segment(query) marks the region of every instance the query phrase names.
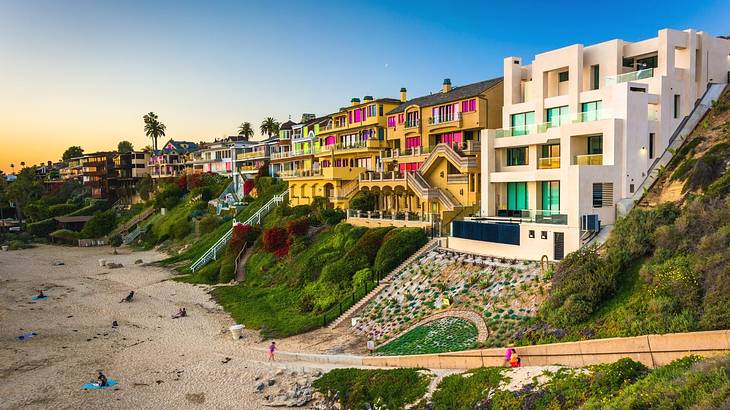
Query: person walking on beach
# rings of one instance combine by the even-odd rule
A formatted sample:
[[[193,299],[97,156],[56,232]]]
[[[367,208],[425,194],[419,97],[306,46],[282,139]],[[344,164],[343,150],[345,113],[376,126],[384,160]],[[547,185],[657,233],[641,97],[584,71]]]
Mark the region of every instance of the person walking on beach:
[[[131,302],[133,299],[135,293],[134,291],[130,291],[130,293],[124,298],[120,301],[120,303],[125,302]]]
[[[272,341],[268,349],[268,360],[271,361],[275,361],[275,357],[276,345],[275,341]]]

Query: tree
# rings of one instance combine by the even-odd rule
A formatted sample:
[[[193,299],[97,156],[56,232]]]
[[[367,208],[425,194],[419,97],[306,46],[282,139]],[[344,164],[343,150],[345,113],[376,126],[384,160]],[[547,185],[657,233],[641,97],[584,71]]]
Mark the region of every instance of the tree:
[[[64,152],[62,156],[62,161],[67,163],[70,159],[79,157],[83,155],[84,150],[79,146],[72,146],[67,149]]]
[[[153,149],[150,145],[146,145],[142,150],[144,152],[151,153]]]
[[[149,200],[153,185],[152,178],[148,175],[147,175],[141,179],[140,179],[136,186],[137,193],[140,195],[141,199],[145,201]]]
[[[129,141],[123,140],[118,143],[117,149],[119,153],[126,153],[133,152],[134,150],[133,144]]]
[[[239,126],[238,130],[238,134],[239,136],[243,136],[247,139],[249,139],[254,136],[254,131],[250,122],[244,122]]]
[[[156,152],[157,148],[157,142],[158,138],[165,136],[166,126],[158,120],[158,116],[152,112],[151,112],[143,116],[143,118],[145,125],[144,130],[146,135],[152,139],[153,143],[153,148]]]
[[[278,134],[279,130],[280,123],[275,120],[275,119],[271,117],[267,117],[262,123],[260,127],[260,132],[261,130],[262,135],[266,135],[270,137],[276,134]]]
[[[7,191],[8,198],[15,202],[18,220],[22,218],[21,208],[26,204],[32,200],[37,199],[43,194],[43,183],[37,180],[36,177],[34,168],[24,168],[17,175],[17,179],[8,186]]]

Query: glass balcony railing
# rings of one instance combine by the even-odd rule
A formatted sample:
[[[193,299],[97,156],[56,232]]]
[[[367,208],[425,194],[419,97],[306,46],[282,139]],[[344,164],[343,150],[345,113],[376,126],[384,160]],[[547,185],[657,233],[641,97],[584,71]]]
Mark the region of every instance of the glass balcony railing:
[[[421,214],[402,210],[398,211],[393,210],[387,211],[363,211],[352,209],[347,209],[347,218],[354,218],[373,219],[382,220],[405,221],[421,222],[425,222],[429,223],[437,220],[437,215],[433,214]]]
[[[591,154],[589,155],[577,155],[575,158],[575,165],[603,165],[603,154]]]
[[[568,222],[568,217],[566,211],[562,210],[540,210],[528,209],[520,210],[498,209],[495,215],[490,215],[488,216],[482,215],[474,217],[475,220],[494,220],[521,223],[534,223],[551,224],[566,225]]]
[[[455,122],[459,121],[461,118],[461,113],[459,112],[455,112],[457,113],[453,113],[439,117],[430,117],[429,120],[429,125],[437,125],[446,123]]]
[[[611,76],[607,76],[605,79],[605,84],[608,86],[626,82],[640,80],[648,78],[652,78],[654,75],[654,68],[647,68],[623,74]]]
[[[528,135],[542,133],[546,132],[549,127],[549,123],[541,123],[539,124],[529,124],[500,129],[496,129],[496,138]]]
[[[538,164],[537,168],[540,169],[553,169],[560,168],[560,157],[545,157],[543,158],[539,158],[538,160]]]
[[[612,114],[609,110],[593,110],[592,111],[588,111],[577,113],[575,121],[577,123],[588,122],[606,119],[611,118]]]

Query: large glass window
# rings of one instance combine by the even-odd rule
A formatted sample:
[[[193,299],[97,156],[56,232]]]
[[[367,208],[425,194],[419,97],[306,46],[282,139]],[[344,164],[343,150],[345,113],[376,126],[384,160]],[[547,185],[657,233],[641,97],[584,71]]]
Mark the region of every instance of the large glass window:
[[[598,208],[602,207],[603,203],[603,183],[592,183],[592,205],[594,208]]]
[[[527,147],[520,147],[516,148],[507,148],[507,165],[512,166],[527,165]]]
[[[512,135],[514,136],[523,135],[527,135],[529,132],[529,126],[535,123],[535,111],[511,115],[511,119]]]
[[[546,110],[546,121],[550,127],[557,127],[563,124],[568,123],[569,111],[569,107],[567,106],[558,107],[550,108]]]
[[[599,119],[599,112],[602,107],[602,101],[597,101],[581,103],[582,121],[593,121]]]
[[[595,90],[599,89],[600,85],[599,70],[599,65],[592,65],[591,68],[591,89]]]
[[[673,115],[674,119],[679,118],[680,108],[680,95],[674,95]]]
[[[597,136],[592,136],[587,138],[587,153],[590,155],[601,154],[603,153],[602,148],[602,135]]]
[[[541,195],[541,209],[545,211],[556,211],[556,212],[560,210],[560,185],[559,181],[540,181]]]
[[[509,182],[507,185],[507,204],[508,210],[523,210],[528,209],[528,205],[527,182]]]
[[[541,146],[541,158],[559,158],[560,156],[560,144],[547,144]]]

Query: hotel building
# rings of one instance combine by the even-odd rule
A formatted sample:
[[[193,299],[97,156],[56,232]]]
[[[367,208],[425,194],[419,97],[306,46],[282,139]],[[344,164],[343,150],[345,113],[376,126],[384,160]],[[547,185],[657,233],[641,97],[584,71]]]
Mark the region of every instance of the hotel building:
[[[665,29],[659,31],[657,37],[637,42],[614,40],[590,46],[577,44],[536,55],[531,64],[524,64],[520,58],[511,57],[504,59],[504,104],[502,118],[505,128],[481,131],[481,210],[480,217],[454,223],[448,247],[483,254],[517,258],[558,260],[587,243],[603,226],[615,224],[618,210],[630,208],[634,194],[694,107],[711,83],[727,83],[730,76],[730,41],[693,30],[680,31]]]

